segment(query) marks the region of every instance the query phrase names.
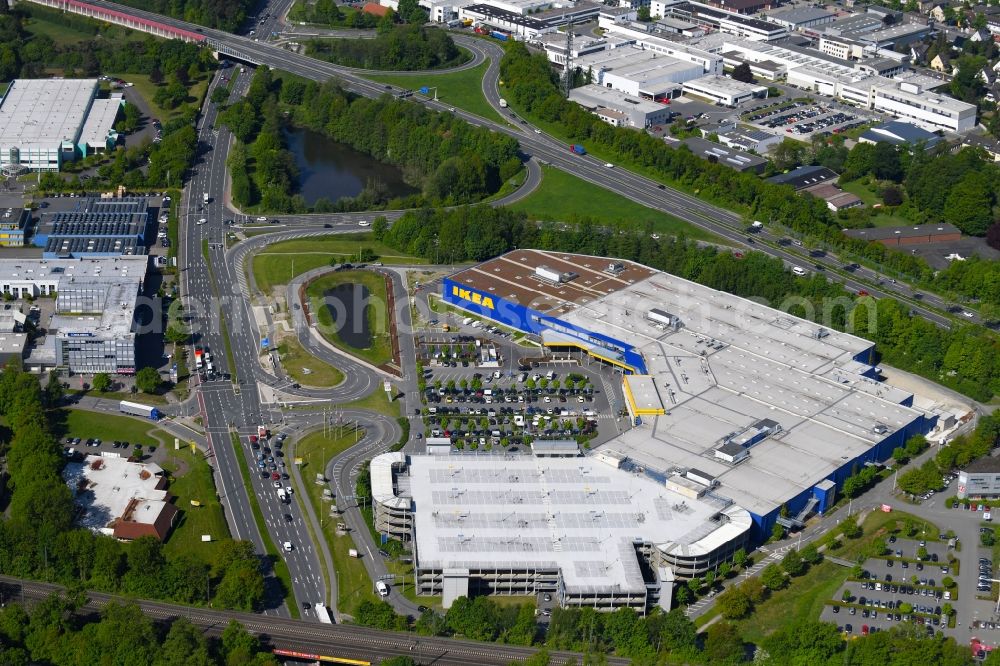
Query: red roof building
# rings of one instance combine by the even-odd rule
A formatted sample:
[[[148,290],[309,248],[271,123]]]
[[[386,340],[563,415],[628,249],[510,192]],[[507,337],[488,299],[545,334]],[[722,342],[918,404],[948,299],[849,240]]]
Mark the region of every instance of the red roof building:
[[[383,17],[390,11],[389,7],[381,5],[377,3],[369,2],[362,7],[362,11],[376,16]]]

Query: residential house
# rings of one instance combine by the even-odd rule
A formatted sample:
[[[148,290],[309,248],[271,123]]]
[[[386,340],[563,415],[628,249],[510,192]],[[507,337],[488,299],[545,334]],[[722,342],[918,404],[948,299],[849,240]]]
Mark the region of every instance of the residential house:
[[[951,74],[953,71],[953,66],[950,57],[944,53],[939,53],[930,61],[929,65],[932,70],[944,73]]]

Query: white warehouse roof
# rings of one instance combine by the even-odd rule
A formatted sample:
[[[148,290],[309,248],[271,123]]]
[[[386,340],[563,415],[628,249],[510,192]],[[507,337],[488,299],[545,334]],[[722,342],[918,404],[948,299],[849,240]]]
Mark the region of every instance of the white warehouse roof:
[[[33,147],[50,148],[64,141],[77,141],[98,86],[97,79],[39,79],[35,80],[14,80],[0,104],[0,149],[6,150],[11,147],[29,148]]]

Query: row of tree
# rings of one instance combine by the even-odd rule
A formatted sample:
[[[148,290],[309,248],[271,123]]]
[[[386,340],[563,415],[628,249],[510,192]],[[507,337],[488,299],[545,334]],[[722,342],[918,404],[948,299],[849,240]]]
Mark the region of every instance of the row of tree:
[[[65,597],[54,595],[27,609],[19,604],[7,604],[0,612],[0,662],[7,666],[27,666],[31,664],[49,664],[55,666],[80,666],[98,664],[165,666],[278,666],[278,660],[262,648],[258,640],[236,621],[231,622],[218,639],[210,639],[186,618],[173,619],[167,628],[158,626],[135,605],[110,604],[102,609],[99,619],[78,614],[86,600],[82,594],[72,594]]]
[[[367,69],[391,71],[422,71],[446,68],[458,65],[470,58],[469,54],[458,47],[447,32],[439,28],[410,25],[389,25],[384,30],[380,24],[380,30],[374,39],[313,39],[306,43],[307,53],[311,56],[345,66]]]
[[[216,562],[206,562],[190,554],[168,555],[161,543],[153,537],[142,537],[128,544],[77,526],[78,511],[72,492],[62,476],[65,458],[49,424],[64,419],[56,406],[60,392],[58,380],[50,381],[47,390],[42,392],[37,376],[21,371],[19,365],[10,363],[0,375],[0,412],[10,432],[0,433],[0,452],[6,456],[10,500],[6,519],[0,521],[0,570],[10,575],[83,585],[96,590],[192,603],[211,603],[223,607],[244,610],[258,609],[263,599],[264,582],[259,560],[248,542],[222,541]]]
[[[758,252],[748,252],[742,257],[681,238],[652,239],[650,229],[601,227],[586,219],[573,224],[532,223],[521,213],[481,206],[448,210],[420,210],[407,213],[386,230],[384,219],[373,225],[379,238],[394,248],[435,262],[480,261],[520,246],[631,260],[742,297],[751,297],[788,312],[840,330],[846,330],[877,343],[878,353],[872,362],[882,361],[941,383],[974,398],[986,401],[1000,392],[1000,341],[984,327],[968,325],[944,329],[910,313],[909,309],[894,299],[875,299],[850,293],[818,272],[806,278],[793,276],[779,260]]]
[[[566,100],[544,54],[531,54],[521,43],[508,44],[500,69],[507,96],[527,112],[547,122],[558,123],[572,140],[592,145],[647,169],[663,180],[768,224],[779,224],[808,240],[810,245],[836,248],[843,258],[856,257],[882,265],[888,270],[934,287],[933,270],[920,258],[860,239],[847,238],[842,232],[843,222],[832,214],[821,199],[796,195],[790,186],[773,185],[751,173],[740,173],[725,166],[705,161],[685,148],[673,149],[649,134],[607,125],[578,105]],[[849,154],[836,139],[830,147],[820,140],[812,148],[817,160],[836,162],[855,176],[870,172],[902,181],[930,222],[949,218],[971,233],[985,234],[988,221],[996,219],[993,209],[993,191],[1000,180],[1000,169],[987,162],[977,151],[968,150],[951,157],[946,151],[932,152],[905,159],[899,150],[885,146],[861,146],[850,164],[845,164]],[[1000,305],[1000,296],[979,296],[984,289],[963,281],[955,285],[963,296],[983,298]],[[794,166],[802,156],[797,154],[785,161],[784,167]],[[796,152],[807,150],[803,144],[797,144]]]

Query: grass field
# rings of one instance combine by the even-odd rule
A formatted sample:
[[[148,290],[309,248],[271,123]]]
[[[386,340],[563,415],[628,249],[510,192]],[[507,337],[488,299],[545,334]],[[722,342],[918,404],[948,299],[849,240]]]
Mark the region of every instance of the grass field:
[[[839,184],[842,189],[859,197],[866,206],[870,207],[881,203],[882,199],[872,188],[871,184],[865,179],[859,179],[848,182]],[[911,224],[904,217],[884,212],[873,215],[870,220],[875,227],[888,226],[899,226]]]
[[[352,408],[367,409],[378,412],[391,418],[397,418],[401,415],[400,413],[402,402],[398,401],[390,401],[385,391],[380,388],[367,396],[341,406],[345,408]]]
[[[187,105],[183,104],[172,110],[164,109],[153,102],[158,86],[151,82],[148,75],[128,73],[111,73],[108,75],[134,84],[134,90],[140,94],[149,106],[155,118],[163,122],[181,114]],[[199,78],[192,81],[189,87],[189,94],[186,104],[201,105],[209,83],[210,74],[204,74]]]
[[[175,504],[182,514],[165,545],[166,554],[174,556],[191,555],[210,565],[215,563],[220,540],[231,537],[221,504],[217,496],[211,469],[205,460],[202,452],[192,453],[190,447],[185,446],[178,450],[170,450],[162,466],[170,473],[169,491],[176,496]],[[201,535],[211,535],[213,540],[205,543],[201,539]],[[191,500],[199,501],[200,507],[191,506]]]
[[[489,105],[482,91],[482,82],[489,65],[487,61],[474,68],[448,73],[413,76],[387,75],[374,75],[366,77],[374,81],[414,90],[416,95],[422,95],[419,91],[420,87],[437,88],[437,97],[442,102],[494,121],[503,123],[507,121]],[[434,91],[429,89],[429,95],[433,97]]]
[[[288,335],[277,347],[284,371],[297,382],[305,386],[322,387],[332,387],[341,383],[345,375],[338,369],[322,361],[305,350],[296,338]]]
[[[32,36],[48,36],[57,44],[71,44],[83,41],[94,40],[95,32],[87,32],[48,21],[44,19],[44,12],[36,12],[27,20],[25,28]]]
[[[720,238],[667,214],[648,208],[610,191],[595,186],[561,170],[545,166],[543,170],[543,179],[538,189],[524,199],[510,206],[516,210],[520,210],[537,219],[571,222],[582,217],[590,217],[604,224],[626,223],[632,229],[640,229],[649,224],[653,231],[665,235],[685,234],[691,238],[715,242],[724,242]]]
[[[833,599],[835,593],[851,573],[849,568],[825,561],[810,568],[806,574],[790,580],[790,584],[785,589],[772,593],[769,598],[757,606],[752,614],[747,618],[736,622],[744,639],[753,642],[757,642],[782,626],[801,619],[818,619],[826,601]],[[912,515],[894,511],[890,513],[871,512],[862,524],[863,534],[858,540],[843,539],[843,547],[831,553],[841,558],[851,560],[866,549],[875,539],[888,537],[889,532],[900,528],[909,518],[920,528],[926,525],[928,538],[936,539],[938,532],[937,527]],[[840,532],[832,529],[831,534]]]
[[[107,441],[119,440],[146,446],[152,444],[158,446],[173,442],[173,436],[157,428],[150,422],[119,415],[81,410],[62,410],[60,414],[54,414],[54,431],[60,437],[98,438]]]
[[[335,234],[303,240],[294,240],[275,243],[253,257],[253,269],[258,288],[267,295],[274,286],[286,284],[295,276],[316,268],[356,259],[358,251],[367,248],[374,253],[383,264],[426,264],[426,259],[401,255],[396,250],[373,239],[370,233],[353,233],[349,234]]]
[[[371,582],[361,559],[349,557],[348,551],[356,546],[349,534],[336,536],[337,517],[330,515],[331,502],[322,500],[323,489],[329,485],[315,483],[316,475],[324,473],[327,462],[352,446],[363,433],[357,433],[344,429],[331,431],[326,437],[321,430],[307,435],[297,442],[294,448],[295,456],[303,459],[301,467],[303,482],[307,485],[304,490],[321,522],[324,536],[330,548],[337,577],[338,591],[337,607],[341,612],[352,613],[359,602],[365,600],[375,600]]]
[[[350,270],[326,275],[309,284],[306,293],[317,328],[321,335],[333,345],[374,365],[381,365],[392,361],[391,346],[389,336],[389,318],[385,278],[379,274],[368,271],[356,271]],[[341,338],[339,331],[344,326],[358,326],[346,316],[344,322],[335,322],[329,309],[323,306],[325,291],[345,284],[363,285],[368,291],[367,304],[363,313],[367,320],[368,329],[371,333],[371,344],[365,348],[358,348],[350,345]]]

